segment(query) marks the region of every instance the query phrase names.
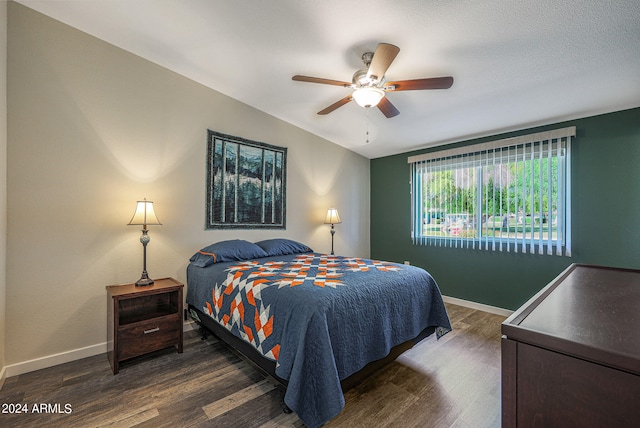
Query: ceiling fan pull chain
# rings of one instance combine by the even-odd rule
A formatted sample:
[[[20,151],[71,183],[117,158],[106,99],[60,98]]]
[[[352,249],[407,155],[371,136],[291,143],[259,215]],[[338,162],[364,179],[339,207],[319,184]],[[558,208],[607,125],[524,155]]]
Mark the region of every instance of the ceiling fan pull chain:
[[[365,115],[366,125],[366,144],[369,144],[369,112],[370,108],[366,108],[365,111],[366,111]]]

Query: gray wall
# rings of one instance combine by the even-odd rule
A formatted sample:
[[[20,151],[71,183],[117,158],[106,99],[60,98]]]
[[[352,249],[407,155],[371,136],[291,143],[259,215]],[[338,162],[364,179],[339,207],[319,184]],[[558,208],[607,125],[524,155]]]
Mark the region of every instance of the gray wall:
[[[7,1],[0,1],[0,387],[2,386],[4,375],[5,357],[6,293],[6,220],[7,212],[6,195],[7,191],[6,178],[7,109],[6,100],[6,72],[7,68],[6,59],[7,43],[6,39],[7,27]]]
[[[239,238],[250,240],[283,237],[299,240],[324,253],[330,250],[329,226],[322,224],[327,208],[336,205],[343,220],[336,234],[337,253],[369,257],[369,160],[104,42],[12,2],[8,10],[8,211],[6,344],[6,363],[16,373],[33,367],[28,361],[61,353],[62,359],[104,352],[106,336],[106,285],[136,281],[143,269],[139,227],[126,227],[138,199],[151,199],[163,226],[151,226],[147,268],[152,277],[172,276],[184,282],[188,259],[197,249],[219,240]],[[288,148],[287,229],[283,231],[204,231],[206,142],[208,129]]]

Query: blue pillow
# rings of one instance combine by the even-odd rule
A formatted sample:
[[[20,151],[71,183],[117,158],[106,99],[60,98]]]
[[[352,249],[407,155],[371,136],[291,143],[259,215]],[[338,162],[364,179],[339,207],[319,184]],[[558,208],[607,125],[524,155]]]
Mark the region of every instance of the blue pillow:
[[[255,244],[244,240],[229,240],[216,243],[203,248],[192,256],[190,260],[193,265],[200,267],[205,267],[215,263],[231,261],[242,261],[269,256],[262,248]]]
[[[313,252],[313,250],[307,246],[298,242],[292,240],[279,238],[281,239],[272,239],[256,242],[256,244],[266,252],[270,256],[286,255],[290,254],[305,253]]]

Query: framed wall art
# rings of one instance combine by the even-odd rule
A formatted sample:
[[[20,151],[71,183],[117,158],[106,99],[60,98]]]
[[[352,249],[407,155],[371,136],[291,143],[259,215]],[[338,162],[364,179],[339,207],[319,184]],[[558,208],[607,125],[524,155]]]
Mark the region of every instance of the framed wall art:
[[[207,144],[206,229],[250,229],[255,228],[286,229],[286,168],[287,148],[270,145],[208,130]]]

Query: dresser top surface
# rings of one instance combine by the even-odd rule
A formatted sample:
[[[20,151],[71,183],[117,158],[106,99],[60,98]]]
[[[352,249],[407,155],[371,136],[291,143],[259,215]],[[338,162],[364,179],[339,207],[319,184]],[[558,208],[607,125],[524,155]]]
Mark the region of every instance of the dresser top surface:
[[[601,354],[612,354],[640,360],[640,271],[583,265],[573,265],[504,322],[502,331],[509,337],[518,340],[538,342],[533,344],[546,345],[557,350],[570,352],[576,346]]]

